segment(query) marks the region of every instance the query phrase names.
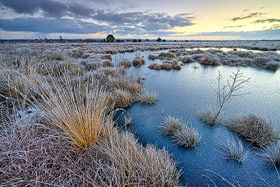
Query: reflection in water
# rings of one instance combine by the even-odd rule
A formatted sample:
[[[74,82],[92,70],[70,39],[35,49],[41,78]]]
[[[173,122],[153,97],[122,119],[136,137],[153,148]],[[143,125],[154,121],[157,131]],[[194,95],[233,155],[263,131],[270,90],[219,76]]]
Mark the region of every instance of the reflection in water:
[[[272,51],[268,51],[254,50],[250,49],[238,48],[215,48],[211,47],[209,48],[186,48],[186,51],[201,50],[201,51],[214,50],[220,50],[224,52],[235,51],[241,51],[250,52],[259,53],[270,52]],[[273,51],[275,52],[279,54],[280,54],[280,53],[279,49],[278,51]]]

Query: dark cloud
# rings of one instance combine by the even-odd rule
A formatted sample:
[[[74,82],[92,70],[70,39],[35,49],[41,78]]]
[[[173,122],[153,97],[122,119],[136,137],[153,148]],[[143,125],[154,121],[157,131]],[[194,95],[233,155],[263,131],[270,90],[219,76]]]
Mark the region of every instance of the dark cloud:
[[[195,18],[190,14],[178,14],[173,16],[163,13],[153,13],[148,11],[144,12],[124,12],[120,13],[107,9],[95,9],[90,5],[93,3],[105,5],[109,7],[117,3],[130,1],[128,0],[81,0],[79,5],[71,0],[68,1],[64,0],[24,0],[24,2],[19,0],[0,0],[0,8],[13,13],[21,14],[21,18],[9,19],[0,19],[0,28],[5,31],[22,31],[29,32],[52,33],[67,33],[80,34],[102,32],[115,33],[123,35],[130,34],[140,35],[151,34],[174,34],[174,32],[167,31],[175,27],[180,27],[189,26],[195,24],[191,21]],[[27,18],[26,14],[35,16],[39,11],[43,12],[43,17]],[[85,18],[96,21],[95,24],[81,21],[81,18]],[[70,19],[64,19],[67,15]]]
[[[126,26],[122,26],[114,28],[112,27],[99,25],[91,23],[79,21],[68,19],[57,19],[35,18],[17,18],[15,19],[0,19],[0,29],[6,31],[14,31],[31,32],[35,32],[47,34],[52,33],[66,33],[77,34],[100,33],[111,33],[121,35],[129,35],[127,34],[136,35],[144,35],[149,34],[153,36],[167,36],[173,34],[178,34],[178,32],[173,32],[161,30],[156,30],[148,31],[141,26],[136,26],[130,27]]]
[[[267,13],[256,12],[254,13],[250,13],[250,14],[246,16],[237,17],[230,19],[233,21],[237,21],[247,19],[257,17],[265,14]]]
[[[67,19],[56,19],[34,18],[17,18],[15,19],[0,19],[0,28],[5,31],[21,31],[30,32],[51,33],[72,33],[81,34],[94,33],[108,31],[109,28],[105,26],[98,25],[90,23],[73,20]]]
[[[26,0],[22,1],[16,0],[0,0],[0,2],[3,8],[3,6],[11,9],[17,13],[24,14],[31,14],[31,15],[39,11],[40,10],[42,10],[46,16],[55,17],[61,17],[70,14],[74,14],[75,16],[84,17],[88,17],[94,13],[94,10],[91,9],[82,5],[76,4],[78,3],[65,4],[57,1],[51,0]]]
[[[251,23],[257,24],[258,23],[267,23],[280,22],[280,19],[270,18],[272,19],[263,19],[257,20]]]
[[[193,25],[192,20],[193,18],[194,17],[188,14],[178,14],[174,16],[167,15],[162,13],[158,13],[136,12],[131,12],[121,13],[107,12],[103,10],[98,10],[93,18],[101,22],[106,22],[112,25],[117,26],[125,25],[128,26],[137,25],[139,24],[143,26],[143,29],[148,30],[163,30],[170,29],[177,26],[180,27],[188,26]]]

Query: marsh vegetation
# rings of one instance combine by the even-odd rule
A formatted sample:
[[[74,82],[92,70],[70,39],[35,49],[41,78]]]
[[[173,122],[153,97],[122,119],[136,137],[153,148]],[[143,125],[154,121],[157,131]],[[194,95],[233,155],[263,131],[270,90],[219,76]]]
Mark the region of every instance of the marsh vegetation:
[[[272,186],[278,182],[276,175],[279,164],[279,133],[276,127],[278,118],[273,108],[277,108],[279,100],[275,91],[278,87],[275,83],[277,76],[280,59],[276,50],[280,45],[274,41],[270,43],[266,41],[250,42],[230,42],[140,43],[58,44],[10,44],[1,46],[0,95],[0,181],[2,185],[27,186],[55,185],[64,186],[74,185],[81,186],[161,186],[202,185],[212,184],[202,172],[208,168],[228,178],[232,176],[246,185],[271,183]],[[267,81],[273,85],[267,90],[256,90],[259,85],[268,86]],[[117,111],[124,111],[123,120],[115,120]],[[273,166],[273,171],[268,171],[261,162],[264,158],[267,164]],[[211,179],[218,185],[222,183],[221,177]],[[249,167],[248,173],[244,173],[239,164]],[[256,77],[263,74],[269,78],[256,81]],[[258,177],[250,171],[253,167],[262,176]],[[212,102],[216,104],[208,110],[204,105]],[[266,111],[255,108],[259,105],[263,105]],[[268,43],[267,51],[259,50]],[[217,154],[216,149],[217,141],[221,154]],[[238,137],[231,139],[227,138],[234,133]],[[277,99],[270,99],[269,91]],[[268,100],[262,101],[264,95],[268,96]],[[221,47],[231,48],[225,52]],[[249,50],[258,48],[258,52]],[[153,71],[155,70],[172,70],[170,71]],[[214,100],[211,94],[215,94]],[[223,78],[229,76],[228,80]]]

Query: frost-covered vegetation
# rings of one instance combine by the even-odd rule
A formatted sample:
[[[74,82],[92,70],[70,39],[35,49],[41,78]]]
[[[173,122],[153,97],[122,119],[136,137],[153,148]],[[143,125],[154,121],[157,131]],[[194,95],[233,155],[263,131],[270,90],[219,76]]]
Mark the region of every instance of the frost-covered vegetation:
[[[143,104],[155,104],[160,97],[156,92],[151,92],[142,88],[145,78],[131,73],[142,68],[149,68],[155,70],[182,70],[184,64],[191,63],[206,65],[255,66],[274,70],[278,68],[280,60],[279,54],[275,51],[280,49],[280,41],[250,41],[246,42],[232,41],[224,41],[204,42],[192,42],[98,43],[5,43],[0,46],[1,55],[0,88],[0,183],[6,186],[42,186],[46,185],[59,186],[180,186],[179,178],[180,173],[171,155],[164,149],[159,149],[153,145],[143,146],[126,128],[136,122],[132,116],[125,114],[124,121],[125,129],[120,129],[117,122],[113,120],[116,111],[130,107],[136,102]],[[279,138],[277,133],[270,123],[259,117],[251,115],[223,121],[224,125],[248,141],[265,149],[262,157],[279,167],[279,145],[275,143]],[[243,79],[239,71],[232,75],[232,81],[224,86],[218,82],[218,88],[214,90],[218,99],[218,107],[201,113],[197,116],[204,122],[211,125],[223,124],[219,122],[225,106],[232,97],[240,94],[239,90],[248,79]],[[178,145],[182,147],[196,147],[201,140],[201,136],[197,129],[177,118],[168,115],[160,127],[162,133],[169,136]],[[240,139],[236,141],[228,140],[222,145],[223,155],[240,163],[244,162],[248,154]],[[114,63],[114,54],[137,52],[131,59],[123,58]],[[138,51],[154,51],[150,56],[140,56]],[[220,47],[232,48],[227,52],[219,49]],[[259,51],[242,51],[237,48]],[[198,47],[210,49],[197,50]]]
[[[243,145],[241,140],[237,138],[237,140],[233,139],[228,139],[227,138],[226,143],[220,145],[221,149],[222,149],[223,153],[222,153],[226,159],[233,160],[241,164],[243,164],[247,158],[249,153],[248,149],[245,149]]]
[[[197,145],[200,141],[201,137],[199,134],[198,130],[190,126],[192,125],[188,124],[185,124],[182,119],[171,116],[166,116],[160,127],[160,129],[162,132],[164,134],[172,137],[173,141],[180,146],[185,147],[196,147]]]
[[[59,47],[54,44],[31,44],[31,47],[16,48],[15,46],[5,46],[6,50],[1,52],[0,97],[1,101],[0,114],[1,119],[0,142],[0,181],[1,185],[28,186],[40,186],[44,185],[59,186],[152,186],[180,186],[179,179],[180,173],[177,169],[174,161],[166,150],[160,150],[152,145],[142,146],[132,133],[117,128],[113,118],[115,113],[113,109],[129,107],[133,102],[141,102],[151,104],[156,101],[157,94],[153,92],[144,92],[141,86],[142,77],[128,76],[124,67],[114,67],[111,61],[112,57],[109,53],[115,52],[104,51],[100,54],[80,48],[75,50],[71,45],[60,46],[59,50],[48,46]],[[132,124],[131,119],[127,119],[126,124]]]
[[[227,120],[226,125],[229,129],[235,132],[250,142],[260,147],[268,146],[269,145],[278,141],[279,139],[279,132],[276,131],[273,126],[272,123],[260,117],[253,114],[248,115],[240,117],[240,118],[231,119]]]

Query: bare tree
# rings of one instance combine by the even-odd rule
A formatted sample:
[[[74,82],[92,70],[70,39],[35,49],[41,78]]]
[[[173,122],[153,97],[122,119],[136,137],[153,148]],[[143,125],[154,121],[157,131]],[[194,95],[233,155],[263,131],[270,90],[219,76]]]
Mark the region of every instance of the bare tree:
[[[240,72],[240,68],[238,68],[236,72],[233,72],[231,76],[230,74],[230,79],[228,79],[226,84],[222,86],[222,81],[223,77],[219,70],[219,74],[217,78],[216,77],[218,84],[217,88],[215,88],[211,87],[215,93],[217,98],[217,111],[215,112],[209,111],[203,112],[197,116],[201,119],[201,120],[211,125],[216,125],[217,121],[224,109],[227,103],[229,102],[235,97],[247,94],[249,93],[240,91],[244,88],[244,84],[249,82],[251,78],[245,78],[243,73]]]

